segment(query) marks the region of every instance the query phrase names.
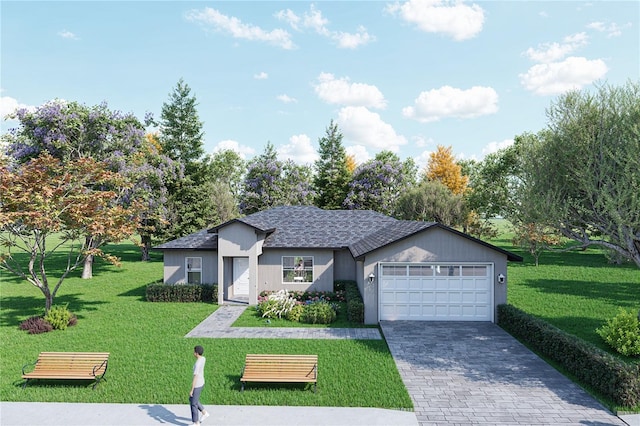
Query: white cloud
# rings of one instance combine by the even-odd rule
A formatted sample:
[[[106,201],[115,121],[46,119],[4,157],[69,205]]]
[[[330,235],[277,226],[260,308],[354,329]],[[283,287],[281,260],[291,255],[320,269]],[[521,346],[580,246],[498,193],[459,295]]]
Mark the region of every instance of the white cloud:
[[[79,40],[79,36],[78,38],[76,34],[67,30],[62,30],[57,33],[57,35],[65,39],[75,40]]]
[[[280,101],[284,103],[296,103],[298,102],[296,98],[289,97],[288,95],[284,94],[280,95],[278,95],[277,98]]]
[[[588,41],[588,37],[586,33],[582,32],[565,37],[562,43],[547,43],[539,45],[537,49],[530,48],[524,53],[531,61],[542,63],[549,63],[557,61],[565,57],[579,48],[585,46]]]
[[[282,146],[277,149],[278,153],[278,157],[282,160],[290,159],[298,164],[313,164],[319,157],[319,156],[316,150],[313,146],[309,137],[304,134],[291,136],[289,140],[290,143]]]
[[[20,103],[14,98],[6,96],[2,96],[0,99],[0,119],[4,120],[8,120],[6,116],[13,113],[18,109],[25,108],[31,111],[35,110],[35,107]]]
[[[478,4],[466,5],[460,1],[448,0],[410,0],[401,4],[397,2],[387,6],[385,10],[392,14],[399,14],[402,19],[417,26],[420,30],[430,33],[441,33],[451,37],[456,41],[460,41],[473,38],[481,32],[484,21],[484,11]]]
[[[376,86],[360,83],[351,83],[348,77],[336,79],[333,74],[327,73],[321,73],[318,78],[318,81],[314,88],[316,93],[320,99],[328,103],[349,106],[362,106],[383,109],[387,106],[383,95]]]
[[[431,145],[433,145],[435,141],[431,138],[426,138],[422,136],[413,136],[412,138],[413,142],[417,147],[422,148]]]
[[[424,150],[426,151],[422,151],[418,157],[414,159],[418,169],[417,175],[418,179],[422,178],[423,175],[427,165],[428,164],[430,160],[430,156],[432,151]]]
[[[254,74],[253,78],[257,80],[264,80],[268,79],[268,74],[265,72],[259,72],[261,73]]]
[[[622,35],[622,30],[625,28],[631,27],[631,22],[621,26],[615,23],[611,23],[607,24],[603,22],[592,22],[587,25],[587,28],[606,33],[608,38],[617,37]]]
[[[525,73],[519,75],[522,85],[528,90],[540,95],[554,95],[563,93],[570,90],[578,90],[587,85],[605,76],[608,71],[608,67],[602,59],[590,60],[583,57],[570,57],[561,62],[538,64],[533,66]]]
[[[342,108],[339,112],[337,122],[345,138],[354,143],[378,149],[383,149],[398,152],[400,145],[404,145],[408,142],[405,137],[396,133],[392,126],[382,120],[379,114],[370,111],[366,108],[361,106],[358,107],[351,106]]]
[[[487,155],[493,153],[510,146],[513,145],[514,141],[513,139],[506,139],[502,141],[493,141],[486,145],[482,150],[483,157],[485,155]]]
[[[464,90],[448,86],[444,86],[438,89],[422,92],[414,102],[414,106],[410,106],[403,108],[402,112],[405,117],[414,119],[421,122],[434,122],[446,117],[469,118],[474,118],[479,116],[492,114],[498,112],[498,95],[494,89],[490,87],[475,86],[468,90]]]
[[[333,40],[339,48],[354,49],[362,45],[375,41],[375,37],[369,34],[364,26],[359,26],[356,33],[352,33],[341,31],[333,31],[328,28],[329,22],[316,7],[312,4],[309,11],[300,16],[290,9],[278,11],[275,15],[277,18],[288,23],[295,31],[301,31],[309,29],[322,36]]]
[[[247,146],[240,145],[237,141],[233,140],[222,140],[216,145],[213,150],[214,153],[219,151],[226,150],[232,150],[239,154],[242,159],[247,159],[247,157],[252,157],[255,153],[255,149]]]
[[[185,17],[189,21],[199,23],[208,28],[225,33],[235,38],[253,41],[262,41],[288,50],[296,47],[293,42],[290,35],[286,30],[280,29],[276,29],[269,31],[264,30],[260,27],[248,24],[244,24],[239,18],[226,16],[214,9],[208,7],[201,10],[194,9],[186,13]]]
[[[346,146],[345,149],[346,154],[354,157],[357,166],[358,166],[366,162],[372,158],[368,152],[365,146],[361,145],[353,145],[349,146]]]

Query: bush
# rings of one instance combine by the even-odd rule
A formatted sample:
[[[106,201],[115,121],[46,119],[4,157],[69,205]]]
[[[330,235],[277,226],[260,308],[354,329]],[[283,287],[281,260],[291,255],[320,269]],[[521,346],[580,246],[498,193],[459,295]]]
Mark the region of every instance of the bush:
[[[618,352],[626,356],[640,356],[640,321],[633,311],[628,312],[621,308],[617,316],[608,320],[605,325],[598,329],[596,331],[606,342]]]
[[[259,302],[257,308],[258,313],[260,313],[263,318],[286,318],[287,315],[297,303],[295,299],[285,290],[281,290],[279,291],[268,295],[267,298]]]
[[[575,336],[569,334],[536,317],[528,314],[510,305],[498,305],[498,324],[512,335],[561,365],[578,378],[582,382],[589,385],[618,405],[628,407],[634,407],[640,404],[640,365],[627,363],[596,347]]]
[[[68,309],[67,305],[63,306],[52,306],[49,311],[44,317],[44,320],[50,324],[54,330],[65,330],[69,325],[71,321],[74,316]]]
[[[33,316],[20,323],[19,328],[22,330],[28,331],[29,334],[39,334],[49,332],[53,330],[53,327],[43,317],[39,316]]]
[[[302,315],[302,321],[306,323],[313,324],[329,324],[336,320],[336,313],[329,303],[325,301],[321,301],[313,303],[304,306],[304,309]]]
[[[349,321],[356,323],[364,323],[364,304],[359,290],[355,281],[344,281],[345,293],[346,300],[347,304],[347,316]]]
[[[286,318],[287,320],[295,322],[300,322],[305,308],[305,306],[300,304],[297,304],[287,313]]]
[[[217,284],[172,284],[156,283],[146,286],[146,300],[152,302],[184,302],[188,303],[195,302],[217,302]]]

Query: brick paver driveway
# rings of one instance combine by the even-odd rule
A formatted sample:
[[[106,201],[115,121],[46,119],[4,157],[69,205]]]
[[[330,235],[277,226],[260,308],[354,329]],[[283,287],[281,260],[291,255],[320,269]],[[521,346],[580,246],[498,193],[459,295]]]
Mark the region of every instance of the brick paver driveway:
[[[451,322],[383,321],[381,327],[404,382],[413,400],[416,414],[420,425],[446,424],[469,425],[567,425],[626,425],[623,421],[608,411],[584,391],[550,366],[495,324],[475,322]]]

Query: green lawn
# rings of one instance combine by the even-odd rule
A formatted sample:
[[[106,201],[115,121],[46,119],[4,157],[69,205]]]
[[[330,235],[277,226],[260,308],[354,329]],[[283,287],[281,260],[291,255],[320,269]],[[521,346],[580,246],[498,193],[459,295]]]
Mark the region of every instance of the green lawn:
[[[384,341],[249,339],[186,339],[185,335],[217,308],[212,304],[151,303],[144,301],[144,287],[162,276],[161,256],[155,254],[153,263],[137,262],[139,255],[134,245],[118,245],[118,254],[123,257],[123,266],[118,268],[98,262],[92,280],[80,280],[77,274],[63,283],[55,304],[67,304],[78,317],[78,324],[66,330],[37,335],[29,335],[17,329],[19,322],[42,311],[44,299],[39,290],[3,272],[0,278],[0,338],[3,342],[0,348],[0,401],[44,401],[178,404],[187,402],[194,359],[193,346],[200,343],[205,347],[207,384],[202,401],[207,404],[345,406],[363,406],[410,409],[412,402],[395,367],[394,361]],[[24,364],[34,360],[40,351],[106,351],[111,353],[106,380],[93,392],[89,383],[35,382],[22,389],[21,369]],[[240,393],[239,379],[245,353],[313,353],[319,356],[318,393],[300,384],[284,385],[265,385],[249,384],[246,392]]]

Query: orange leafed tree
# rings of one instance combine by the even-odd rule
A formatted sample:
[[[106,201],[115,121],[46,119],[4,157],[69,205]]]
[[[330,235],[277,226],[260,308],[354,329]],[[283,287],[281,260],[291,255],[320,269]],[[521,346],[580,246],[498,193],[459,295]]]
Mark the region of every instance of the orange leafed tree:
[[[357,163],[354,155],[352,154],[346,156],[347,169],[352,175],[357,167]]]
[[[103,164],[90,158],[84,158],[64,163],[48,154],[43,154],[15,168],[0,163],[0,268],[17,275],[39,289],[46,296],[45,311],[49,312],[54,298],[64,279],[90,255],[101,257],[114,264],[118,264],[118,259],[102,251],[91,239],[116,242],[129,237],[135,232],[138,222],[136,205],[125,207],[115,202],[118,192],[128,187],[128,183],[120,174],[108,171]],[[55,251],[67,251],[66,267],[59,276],[51,280],[47,273],[48,260]],[[20,252],[23,256],[13,256]]]
[[[446,148],[438,144],[436,151],[431,153],[429,161],[426,168],[426,178],[431,181],[439,181],[451,190],[455,194],[464,194],[467,189],[468,181],[468,176],[463,176],[461,166],[456,162],[452,152],[452,146]]]

